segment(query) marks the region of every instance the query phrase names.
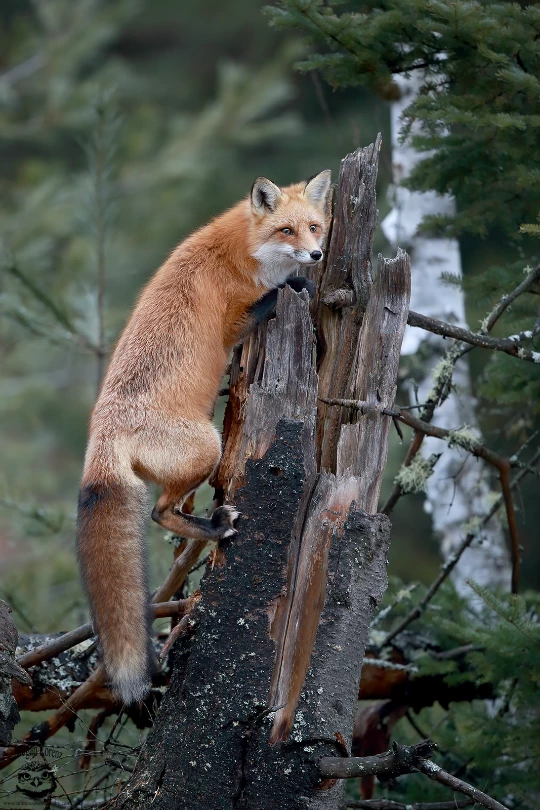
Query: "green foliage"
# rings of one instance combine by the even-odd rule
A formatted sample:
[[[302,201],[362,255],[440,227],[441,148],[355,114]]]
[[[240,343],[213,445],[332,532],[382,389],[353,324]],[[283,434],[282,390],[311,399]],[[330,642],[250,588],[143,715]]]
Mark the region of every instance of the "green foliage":
[[[520,227],[520,232],[523,233],[535,236],[540,236],[540,224],[535,223],[529,224],[522,224]],[[540,213],[537,218],[540,222]]]
[[[464,285],[479,311],[488,310],[518,283],[524,264],[534,265],[539,262],[538,246],[527,236],[540,234],[539,225],[520,225],[533,220],[538,210],[540,175],[537,158],[540,135],[540,6],[533,4],[460,0],[450,3],[431,0],[392,0],[382,3],[328,3],[318,0],[284,0],[266,9],[273,26],[301,29],[309,38],[315,52],[297,65],[302,70],[319,70],[334,88],[363,85],[390,99],[399,95],[399,78],[420,67],[420,90],[404,112],[405,134],[411,134],[414,147],[425,155],[405,183],[413,190],[454,194],[458,210],[453,220],[428,216],[420,227],[447,235],[470,233],[507,239],[521,258],[505,267],[482,269],[466,276]],[[497,355],[488,363],[478,381],[487,409],[495,402],[510,426],[509,409],[526,405],[530,419],[539,412],[540,375],[537,367]],[[496,334],[508,335],[531,329],[536,317],[536,302],[528,295],[507,312]],[[522,345],[535,351],[533,336]]]
[[[538,593],[529,593],[525,597],[509,595],[501,597],[470,581],[475,596],[473,606],[458,596],[450,585],[443,586],[415,627],[415,639],[420,640],[411,656],[411,662],[418,670],[415,677],[442,676],[449,686],[467,683],[493,686],[493,699],[451,703],[446,709],[437,704],[421,711],[417,721],[420,728],[438,743],[438,762],[449,772],[460,771],[461,777],[514,808],[534,808],[540,791],[540,716],[538,712],[538,697],[540,689],[540,599]],[[403,778],[387,791],[389,797],[408,804],[414,801],[443,800],[448,798],[448,792],[423,780]],[[383,608],[385,628],[392,627],[399,617],[407,613],[418,598],[418,591],[404,599],[402,585],[394,580],[384,601],[393,609]],[[396,729],[396,736],[406,742],[418,742],[405,718]],[[456,655],[441,659],[432,653],[440,651],[456,651]],[[377,622],[376,639],[380,644],[382,633]],[[444,707],[444,690],[440,692]]]
[[[415,148],[427,154],[406,183],[412,188],[454,194],[459,204],[454,222],[430,217],[424,227],[485,234],[495,226],[513,234],[537,212],[540,178],[535,158],[538,151],[540,82],[540,8],[534,4],[461,0],[451,3],[432,0],[392,0],[382,3],[346,3],[347,10],[339,14],[323,0],[286,0],[267,10],[273,25],[299,28],[308,34],[318,51],[298,64],[302,70],[320,70],[334,88],[361,84],[391,97],[399,92],[394,79],[419,67],[424,70],[420,92],[405,112],[406,132],[412,131]]]

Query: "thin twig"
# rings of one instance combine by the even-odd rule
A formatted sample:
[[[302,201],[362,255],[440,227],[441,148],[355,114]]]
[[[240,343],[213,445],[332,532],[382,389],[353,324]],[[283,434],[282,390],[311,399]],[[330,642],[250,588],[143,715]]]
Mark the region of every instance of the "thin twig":
[[[462,808],[468,807],[476,803],[471,799],[453,800],[445,802],[420,802],[409,804],[404,804],[397,801],[387,800],[368,799],[366,800],[346,800],[343,806],[344,810],[354,809],[358,808],[362,810],[459,810]]]
[[[375,410],[407,425],[415,430],[417,434],[422,434],[456,444],[475,456],[482,459],[497,469],[499,474],[506,512],[511,543],[512,569],[512,593],[517,593],[519,589],[520,547],[514,501],[509,483],[509,477],[511,462],[506,458],[484,446],[480,442],[468,441],[462,441],[458,430],[450,430],[432,424],[416,417],[408,412],[400,410],[395,406],[391,408],[379,408],[366,402],[346,399],[337,399],[319,398],[327,404],[357,409],[360,413],[364,414],[371,410]]]
[[[58,730],[77,717],[77,711],[91,695],[104,686],[106,682],[106,675],[103,665],[99,664],[86,681],[77,688],[59,710],[52,714],[50,718],[28,732],[21,741],[3,749],[0,759],[0,770],[7,766],[17,758],[26,752],[32,745],[41,744],[55,734]],[[192,541],[172,566],[170,573],[165,582],[152,597],[152,604],[156,606],[162,602],[167,606],[173,604],[166,601],[172,596],[181,585],[191,567],[206,544],[199,541]],[[185,600],[179,600],[184,603],[189,602],[190,610],[196,600],[200,599],[200,595],[194,595]]]
[[[184,615],[180,621],[173,629],[170,633],[162,649],[159,657],[161,661],[165,659],[169,651],[177,639],[179,635],[183,635],[189,627],[190,619],[188,615]]]
[[[420,328],[443,337],[449,337],[470,345],[502,352],[529,362],[539,363],[539,353],[521,347],[521,341],[533,335],[532,329],[529,335],[526,331],[511,338],[498,338],[482,333],[475,333],[458,326],[435,319],[413,311],[409,311],[407,323],[411,326]]]
[[[508,527],[511,541],[511,558],[512,562],[511,591],[513,594],[517,594],[519,590],[520,559],[520,547],[514,501],[510,485],[510,466],[508,465],[499,469],[501,486],[505,504],[508,523]]]
[[[487,317],[480,331],[481,336],[490,332],[497,321],[510,304],[514,301],[523,293],[530,289],[540,276],[540,265],[538,265],[526,278],[509,293],[503,296]],[[451,382],[451,374],[449,382],[441,378],[421,411],[421,419],[426,422],[431,422],[436,408],[446,387],[447,391]],[[447,351],[443,361],[453,366],[466,354],[475,348],[474,344],[458,341]],[[402,466],[409,466],[420,450],[423,443],[424,434],[415,432]],[[380,511],[385,514],[390,514],[403,492],[401,485],[396,483],[392,492]],[[418,314],[413,312],[413,316]]]
[[[530,289],[537,280],[540,279],[540,263],[527,276],[515,289],[508,294],[503,296],[490,313],[485,321],[485,325],[481,331],[490,332],[497,321],[504,312],[516,299],[520,295]]]
[[[424,760],[420,765],[419,770],[431,779],[447,786],[468,796],[477,803],[482,805],[491,810],[507,810],[506,806],[491,797],[483,792],[460,779],[445,771],[436,764],[428,760]]]
[[[191,540],[179,556],[175,559],[167,576],[163,583],[153,595],[152,601],[161,602],[169,599],[177,592],[184,582],[186,577],[193,566],[197,561],[201,553],[209,543],[203,540]]]
[[[401,621],[393,630],[389,632],[379,650],[387,646],[413,621],[421,616],[430,601],[456,565],[464,552],[487,524],[503,503],[504,497],[500,495],[482,520],[478,528],[468,533],[455,553],[444,563],[438,576],[420,601]],[[526,474],[528,470],[520,470],[509,484],[509,489],[514,489]],[[540,448],[531,459],[533,464],[540,459]]]
[[[87,623],[58,637],[52,641],[42,645],[22,655],[17,659],[17,663],[25,669],[50,659],[71,648],[89,639],[94,635],[91,623]],[[157,603],[152,606],[154,619],[183,615],[192,605],[192,600],[188,599]]]

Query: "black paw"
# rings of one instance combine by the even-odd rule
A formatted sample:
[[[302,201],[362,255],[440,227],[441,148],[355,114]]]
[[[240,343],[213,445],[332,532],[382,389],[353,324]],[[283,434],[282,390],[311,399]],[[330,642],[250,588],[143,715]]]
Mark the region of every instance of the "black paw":
[[[305,288],[307,290],[310,298],[313,298],[316,290],[316,284],[311,280],[301,276],[292,276],[287,278],[285,283],[298,293]]]
[[[233,526],[235,520],[239,517],[239,513],[236,508],[230,505],[224,505],[216,509],[211,516],[211,521],[214,528],[219,531],[219,538],[223,539],[237,534],[237,530]]]

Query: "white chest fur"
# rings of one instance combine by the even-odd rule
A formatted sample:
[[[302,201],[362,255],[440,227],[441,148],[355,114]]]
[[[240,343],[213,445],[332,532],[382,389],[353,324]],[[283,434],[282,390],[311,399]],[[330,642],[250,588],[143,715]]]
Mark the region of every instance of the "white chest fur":
[[[259,262],[259,282],[266,287],[273,288],[284,282],[289,276],[297,274],[301,264],[291,253],[289,250],[283,250],[289,246],[279,246],[268,244],[261,246],[253,255]]]

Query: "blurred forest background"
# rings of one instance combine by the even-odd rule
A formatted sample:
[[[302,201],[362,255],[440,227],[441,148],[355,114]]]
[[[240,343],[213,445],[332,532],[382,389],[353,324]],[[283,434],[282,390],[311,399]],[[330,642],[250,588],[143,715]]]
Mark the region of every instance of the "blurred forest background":
[[[332,92],[323,69],[299,73],[294,64],[314,53],[295,26],[273,29],[258,0],[34,0],[1,0],[0,19],[0,597],[11,605],[19,632],[68,630],[89,619],[75,559],[74,519],[88,420],[108,355],[142,286],[181,238],[247,194],[256,175],[265,175],[282,185],[331,167],[336,181],[342,156],[384,134],[378,181],[379,222],[390,209],[389,194],[392,171],[389,100],[357,84]],[[523,672],[537,671],[538,625],[534,610],[522,608],[517,622],[513,603],[486,602],[504,621],[483,637],[483,627],[493,621],[475,617],[474,637],[468,608],[448,586],[429,615],[416,625],[420,641],[436,632],[442,648],[477,641],[490,655],[474,664],[476,681],[514,685],[515,661],[521,660]],[[469,355],[479,425],[489,447],[507,457],[527,438],[539,435],[538,366],[480,348]],[[538,244],[531,235],[519,235],[510,215],[508,231],[487,227],[482,235],[459,234],[467,298],[467,320],[474,332],[495,302],[518,283]],[[399,581],[431,583],[439,571],[442,557],[420,494],[400,499],[394,513],[389,573],[396,576],[386,600],[406,613],[408,596]],[[478,730],[486,727],[485,701],[477,701],[474,713],[466,702],[442,724],[442,708],[425,709],[421,720],[464,770],[474,755],[479,787],[493,770],[494,752],[506,755],[500,742],[504,733],[518,745],[511,712],[490,715],[489,744],[478,740]],[[521,590],[540,587],[538,477],[528,476],[515,494],[523,561]],[[151,585],[158,585],[169,571],[173,546],[154,523],[149,526]],[[393,432],[382,500],[392,489],[411,435],[407,428],[402,444]],[[531,322],[531,303],[516,306],[497,334],[507,335]],[[414,377],[425,357],[403,358],[398,404],[407,404],[406,378]],[[525,677],[526,711],[539,722],[533,679]],[[197,495],[196,511],[204,512],[212,497],[208,486]],[[394,254],[379,228],[374,247],[388,257]],[[540,175],[532,155],[529,190],[534,194]],[[424,784],[407,798],[426,798]],[[219,400],[215,420],[219,428],[224,404]],[[40,719],[35,714],[24,718],[25,729]],[[295,14],[297,0],[281,3]],[[414,665],[428,666],[421,650]],[[420,0],[400,5],[418,11]],[[448,663],[450,681],[459,677]],[[502,691],[505,712],[511,703]],[[527,769],[515,769],[521,780]]]
[[[147,0],[54,0],[45,3],[3,0],[0,36],[1,295],[0,370],[1,445],[0,500],[1,597],[12,604],[20,630],[65,630],[86,619],[86,603],[80,588],[74,551],[74,517],[88,421],[103,358],[113,345],[141,287],[183,236],[247,194],[255,177],[262,174],[283,185],[330,167],[337,178],[340,158],[357,146],[371,143],[380,129],[386,137],[380,176],[380,207],[385,210],[385,188],[390,178],[388,111],[383,103],[357,90],[333,94],[317,77],[299,75],[292,66],[304,51],[297,35],[272,31],[261,11],[263,3],[244,0],[225,5],[215,0]],[[437,565],[436,546],[429,541],[429,521],[410,500],[394,557],[411,560],[410,545],[418,549],[413,576],[426,579]],[[161,582],[170,564],[171,552],[157,527],[150,527],[152,582]],[[204,510],[209,492],[201,494],[197,507]]]
[[[2,0],[0,36],[0,163],[1,167],[0,388],[2,464],[0,474],[1,596],[13,606],[20,630],[64,630],[87,619],[86,605],[79,584],[74,551],[74,513],[89,416],[104,363],[141,287],[180,239],[247,193],[255,176],[264,174],[282,185],[331,167],[337,180],[340,159],[355,147],[372,142],[379,130],[384,134],[378,186],[380,221],[389,208],[386,195],[391,173],[388,102],[359,87],[333,92],[317,73],[300,74],[292,66],[306,53],[298,32],[273,30],[262,13],[263,3],[238,0],[225,5],[215,0],[109,0],[34,0]],[[394,528],[389,571],[406,580],[431,581],[441,560],[420,495],[400,501],[393,518]],[[540,511],[533,478],[521,488],[520,537],[524,547],[523,586],[539,585],[539,551],[533,547]],[[478,274],[516,252],[496,234],[461,239],[465,275]],[[494,409],[480,397],[479,418],[492,447],[506,453],[513,445]],[[152,585],[163,580],[172,556],[158,527],[150,527]],[[406,449],[393,437],[383,499],[388,494]],[[488,307],[469,295],[468,318],[474,329]],[[488,353],[474,352],[471,359],[474,381],[479,381]],[[375,248],[390,256],[392,251],[379,232]],[[204,510],[210,497],[208,490],[200,494],[196,508]],[[219,426],[223,405],[215,413]]]

